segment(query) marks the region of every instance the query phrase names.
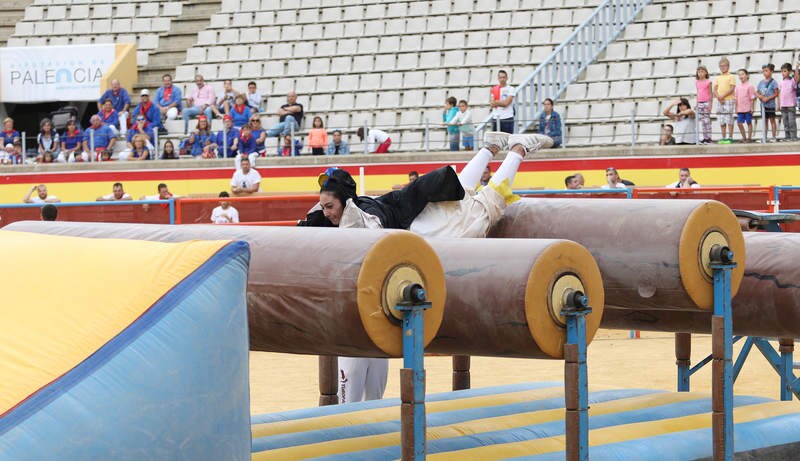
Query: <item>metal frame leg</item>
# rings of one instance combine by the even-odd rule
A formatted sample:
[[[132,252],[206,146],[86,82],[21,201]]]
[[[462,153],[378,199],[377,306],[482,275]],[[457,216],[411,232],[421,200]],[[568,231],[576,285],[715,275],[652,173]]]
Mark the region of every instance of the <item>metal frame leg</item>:
[[[566,460],[571,461],[588,461],[589,457],[588,448],[589,444],[588,437],[588,387],[586,317],[593,310],[587,305],[588,299],[581,293],[576,291],[560,314],[566,316],[567,342],[564,346],[565,366],[565,399],[566,413],[565,417],[566,441]]]
[[[733,348],[731,302],[732,295],[731,286],[731,271],[737,265],[733,261],[733,252],[726,247],[716,246],[711,251],[711,267],[713,271],[714,307],[714,314],[712,318],[712,352],[713,356],[712,377],[712,413],[713,457],[715,461],[732,461],[734,453],[733,424],[733,369],[732,362]]]

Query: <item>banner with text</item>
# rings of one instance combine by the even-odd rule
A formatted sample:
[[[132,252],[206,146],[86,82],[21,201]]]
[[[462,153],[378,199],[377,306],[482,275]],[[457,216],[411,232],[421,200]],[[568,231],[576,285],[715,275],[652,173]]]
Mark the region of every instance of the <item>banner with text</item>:
[[[0,48],[0,101],[5,102],[28,103],[52,101],[68,101],[95,100],[100,96],[103,77],[114,64],[116,48],[115,44]]]

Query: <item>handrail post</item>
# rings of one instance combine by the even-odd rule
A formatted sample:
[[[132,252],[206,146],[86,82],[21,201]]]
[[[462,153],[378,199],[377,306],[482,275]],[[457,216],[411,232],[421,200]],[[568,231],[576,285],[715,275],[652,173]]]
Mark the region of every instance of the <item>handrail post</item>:
[[[26,151],[27,143],[26,136],[27,134],[24,130],[21,134],[21,164],[25,164]]]
[[[636,130],[636,126],[635,117],[636,113],[635,109],[632,109],[631,112],[630,116],[631,134],[631,146],[633,149],[636,145],[636,137],[637,135]]]
[[[424,136],[425,152],[429,152],[430,150],[430,134],[429,119],[426,117],[424,120]]]

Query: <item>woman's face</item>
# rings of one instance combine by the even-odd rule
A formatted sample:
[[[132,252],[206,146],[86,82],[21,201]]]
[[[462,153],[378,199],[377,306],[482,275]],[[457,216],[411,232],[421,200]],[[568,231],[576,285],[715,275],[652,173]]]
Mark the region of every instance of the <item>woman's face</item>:
[[[340,201],[330,192],[320,192],[320,203],[325,217],[333,224],[337,226],[339,225],[343,212],[343,207]]]
[[[164,153],[174,153],[174,147],[172,143],[168,141],[168,142],[165,143],[164,148]]]
[[[9,121],[4,123],[4,128],[6,131],[10,131],[13,130],[13,122]]]
[[[44,132],[50,132],[52,128],[52,125],[49,123],[45,123],[42,128]]]
[[[551,112],[553,108],[553,104],[549,101],[544,101],[543,105],[546,112],[549,113]]]

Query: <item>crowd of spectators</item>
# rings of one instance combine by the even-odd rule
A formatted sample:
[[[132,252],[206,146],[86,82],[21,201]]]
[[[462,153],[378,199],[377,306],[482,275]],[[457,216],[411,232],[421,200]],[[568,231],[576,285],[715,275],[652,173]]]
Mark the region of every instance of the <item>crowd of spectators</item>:
[[[605,173],[606,183],[598,187],[601,189],[626,189],[635,186],[634,182],[621,178],[618,170],[614,167],[607,167]],[[678,180],[662,187],[671,189],[678,188],[699,188],[700,186],[691,176],[689,168],[680,168],[678,172]],[[575,173],[564,178],[564,183],[567,190],[579,190],[585,188],[585,179],[582,173]],[[591,190],[597,187],[590,187]]]

